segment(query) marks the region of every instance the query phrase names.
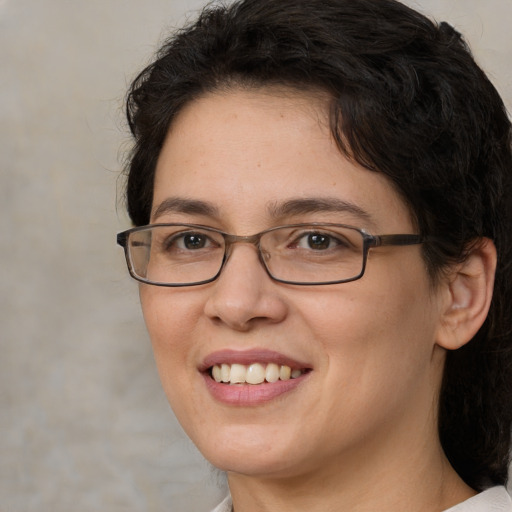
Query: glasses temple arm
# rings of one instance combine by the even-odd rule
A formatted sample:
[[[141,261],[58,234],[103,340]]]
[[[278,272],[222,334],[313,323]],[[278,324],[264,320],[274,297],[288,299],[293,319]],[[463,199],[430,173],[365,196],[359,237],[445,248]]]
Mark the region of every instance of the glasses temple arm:
[[[426,239],[422,235],[406,234],[392,234],[390,235],[379,235],[373,236],[371,241],[370,246],[374,247],[390,245],[400,246],[415,245],[423,243]]]

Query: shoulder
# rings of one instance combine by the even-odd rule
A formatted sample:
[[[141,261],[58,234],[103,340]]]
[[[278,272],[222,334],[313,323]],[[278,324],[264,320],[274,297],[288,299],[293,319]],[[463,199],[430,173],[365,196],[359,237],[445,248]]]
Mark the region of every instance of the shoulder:
[[[232,512],[232,503],[231,498],[232,497],[228,496],[216,507],[210,512]]]
[[[505,487],[497,486],[489,489],[445,511],[446,512],[512,512],[512,500]]]
[[[505,487],[497,486],[489,489],[445,511],[446,512],[512,512],[512,500]],[[229,496],[210,512],[232,512],[232,502]]]

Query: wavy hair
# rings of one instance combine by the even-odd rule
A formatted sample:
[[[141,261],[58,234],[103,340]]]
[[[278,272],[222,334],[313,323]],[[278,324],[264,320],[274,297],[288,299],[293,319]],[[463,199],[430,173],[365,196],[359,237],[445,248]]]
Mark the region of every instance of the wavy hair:
[[[330,96],[330,128],[341,152],[368,169],[386,174],[409,206],[422,235],[435,235],[436,242],[424,244],[423,255],[433,283],[448,265],[463,261],[473,244],[483,237],[493,239],[499,255],[494,295],[488,318],[474,338],[465,347],[447,354],[439,405],[439,434],[446,455],[457,472],[471,486],[479,491],[488,485],[506,483],[509,460],[512,416],[512,270],[512,172],[511,125],[500,96],[475,61],[460,34],[446,23],[436,23],[395,0],[244,0],[226,5],[208,5],[196,21],[170,37],[159,50],[154,61],[135,78],[127,97],[127,117],[135,143],[127,164],[127,208],[135,226],[149,223],[156,163],[166,136],[182,106],[209,92],[237,87],[257,87],[274,85],[322,91]]]

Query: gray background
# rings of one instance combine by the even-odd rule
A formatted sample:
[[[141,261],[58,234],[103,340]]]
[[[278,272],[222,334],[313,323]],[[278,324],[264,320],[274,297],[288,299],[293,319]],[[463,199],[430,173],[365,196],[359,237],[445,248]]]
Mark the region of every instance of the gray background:
[[[0,0],[0,263],[0,511],[80,512],[85,511],[207,511],[223,495],[219,478],[199,456],[176,423],[160,389],[148,340],[139,310],[136,285],[127,277],[121,249],[115,246],[115,233],[130,226],[121,206],[116,207],[120,171],[129,140],[122,114],[122,100],[127,83],[148,60],[164,34],[181,24],[203,1],[157,0]],[[505,98],[510,111],[512,104],[512,0],[420,0],[408,3],[452,23],[467,35],[476,55]]]

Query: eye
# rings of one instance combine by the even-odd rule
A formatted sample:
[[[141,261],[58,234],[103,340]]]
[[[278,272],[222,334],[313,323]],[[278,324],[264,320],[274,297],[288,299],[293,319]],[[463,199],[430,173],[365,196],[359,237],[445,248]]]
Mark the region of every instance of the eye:
[[[222,234],[195,226],[163,225],[153,227],[150,240],[151,248],[151,253],[153,258],[159,257],[164,258],[168,261],[179,261],[192,260],[197,261],[201,259],[216,257],[224,250],[224,240]]]
[[[305,233],[296,239],[295,247],[303,249],[309,249],[317,251],[321,251],[335,248],[340,246],[345,246],[348,244],[339,238],[329,234],[320,232],[314,232],[312,233]]]
[[[189,232],[187,233],[183,233],[177,234],[167,240],[166,246],[168,250],[169,249],[175,248],[175,249],[191,251],[203,249],[208,248],[212,246],[212,241],[205,233],[199,233]]]
[[[188,253],[197,253],[219,248],[222,244],[222,238],[216,241],[213,233],[198,231],[189,231],[182,231],[162,233],[161,236],[154,240],[155,248],[169,256]]]
[[[207,247],[210,242],[208,238],[204,235],[196,233],[192,233],[186,234],[178,238],[176,242],[178,247],[181,249],[193,250],[197,249],[201,249]]]
[[[333,241],[332,238],[324,234],[314,233],[316,234],[309,234],[307,237],[307,246],[313,249],[318,250],[328,249],[331,245]]]

